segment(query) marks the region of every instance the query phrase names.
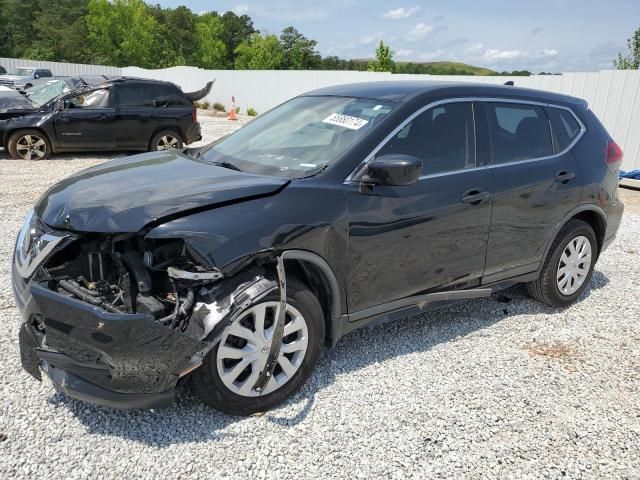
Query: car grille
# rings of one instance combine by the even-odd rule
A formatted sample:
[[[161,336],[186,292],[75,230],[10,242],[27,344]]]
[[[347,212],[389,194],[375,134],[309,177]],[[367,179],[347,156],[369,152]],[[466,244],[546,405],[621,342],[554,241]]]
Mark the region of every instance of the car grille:
[[[5,86],[13,87],[14,86],[14,82],[11,80],[0,79],[0,85]]]

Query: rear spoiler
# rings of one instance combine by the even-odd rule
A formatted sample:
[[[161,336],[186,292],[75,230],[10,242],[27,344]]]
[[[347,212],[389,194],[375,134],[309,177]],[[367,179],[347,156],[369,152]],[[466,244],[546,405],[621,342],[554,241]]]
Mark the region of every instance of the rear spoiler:
[[[203,89],[193,92],[185,93],[189,100],[193,102],[200,100],[209,94],[216,79],[207,83]]]

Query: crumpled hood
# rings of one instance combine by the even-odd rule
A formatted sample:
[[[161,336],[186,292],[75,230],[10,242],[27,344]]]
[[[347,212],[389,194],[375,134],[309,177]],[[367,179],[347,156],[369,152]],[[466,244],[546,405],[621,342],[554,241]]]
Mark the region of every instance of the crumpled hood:
[[[33,105],[29,102],[25,96],[15,90],[6,91],[0,91],[0,113],[20,111],[34,111],[36,110]]]
[[[90,232],[137,232],[148,224],[164,218],[214,206],[221,203],[232,202],[276,193],[288,183],[287,179],[250,174],[212,165],[204,161],[176,152],[152,152],[107,162],[73,175],[50,188],[36,204],[36,213],[43,222],[53,228]]]

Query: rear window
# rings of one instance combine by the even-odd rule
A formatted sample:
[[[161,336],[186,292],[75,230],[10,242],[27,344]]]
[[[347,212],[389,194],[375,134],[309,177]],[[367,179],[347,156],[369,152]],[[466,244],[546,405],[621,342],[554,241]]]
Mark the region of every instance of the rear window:
[[[535,105],[511,103],[486,103],[493,155],[492,164],[500,164],[549,156],[553,154],[553,150],[549,122],[543,107]]]
[[[554,146],[555,153],[561,152],[568,148],[570,145],[580,133],[581,129],[581,126],[570,111],[563,109],[551,107],[549,110],[549,115],[554,137]]]
[[[172,85],[150,84],[134,84],[132,85],[122,85],[118,87],[118,106],[123,107],[174,107],[191,106],[191,104],[181,91]]]

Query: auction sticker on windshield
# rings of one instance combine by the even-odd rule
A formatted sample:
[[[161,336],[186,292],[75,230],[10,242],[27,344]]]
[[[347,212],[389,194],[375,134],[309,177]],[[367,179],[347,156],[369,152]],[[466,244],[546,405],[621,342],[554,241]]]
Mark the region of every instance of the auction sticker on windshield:
[[[343,127],[348,129],[355,130],[359,129],[368,123],[368,121],[360,118],[342,114],[333,113],[322,121],[326,123]]]

